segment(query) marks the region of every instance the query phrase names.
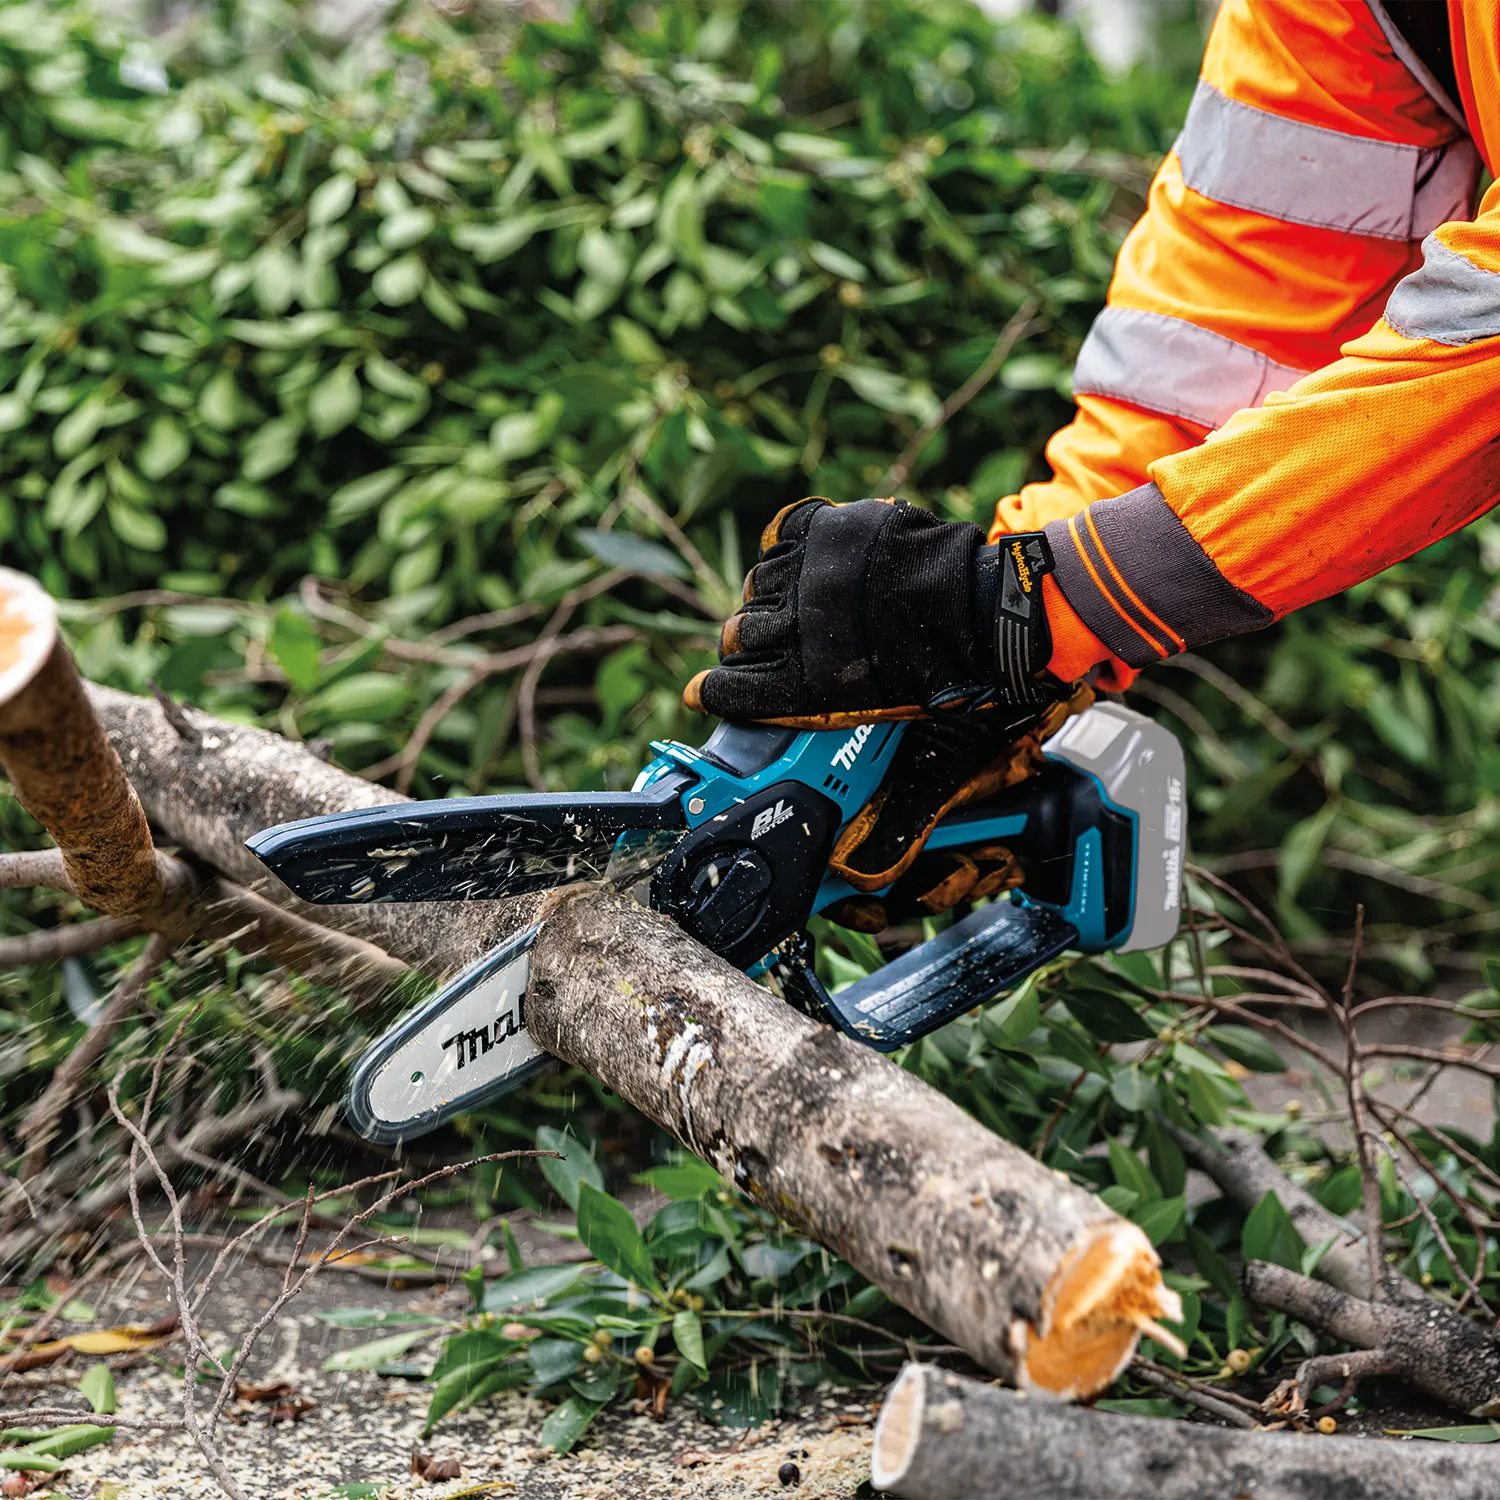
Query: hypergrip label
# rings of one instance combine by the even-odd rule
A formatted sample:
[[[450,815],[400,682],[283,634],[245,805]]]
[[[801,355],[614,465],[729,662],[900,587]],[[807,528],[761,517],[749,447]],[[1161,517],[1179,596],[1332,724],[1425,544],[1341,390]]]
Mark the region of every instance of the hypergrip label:
[[[1023,545],[1019,540],[1012,542],[1010,549],[1015,566],[1017,582],[1024,593],[1028,595],[1032,592],[1032,574],[1025,557]]]

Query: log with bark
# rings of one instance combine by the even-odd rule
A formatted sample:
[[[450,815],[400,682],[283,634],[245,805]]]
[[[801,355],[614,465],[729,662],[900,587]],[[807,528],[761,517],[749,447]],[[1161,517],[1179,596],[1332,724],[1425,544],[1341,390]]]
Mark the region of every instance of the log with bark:
[[[1494,1500],[1500,1493],[1500,1464],[1486,1448],[1431,1442],[1395,1442],[1284,1432],[1253,1432],[1099,1412],[1040,1402],[927,1365],[907,1364],[888,1394],[876,1426],[872,1459],[873,1486],[907,1500],[1139,1500],[1455,1500]]]
[[[6,735],[6,707],[0,703],[0,755],[24,801],[50,733],[46,706],[66,700],[81,743],[89,744],[60,800],[30,796],[33,810],[66,851],[100,839],[100,819],[73,815],[94,780],[111,782],[118,806],[140,804],[159,836],[191,855],[197,888],[177,909],[202,918],[204,881],[254,913],[263,908],[286,926],[261,923],[258,950],[327,980],[327,969],[285,934],[323,934],[340,970],[367,954],[362,974],[388,976],[406,964],[442,976],[538,919],[542,928],[532,962],[527,1023],[540,1046],[583,1068],[708,1160],[758,1202],[841,1255],[888,1294],[996,1373],[1023,1387],[1063,1397],[1090,1396],[1108,1385],[1131,1356],[1143,1330],[1173,1343],[1156,1321],[1181,1315],[1147,1236],[1087,1192],[983,1128],[947,1099],[876,1053],[806,1018],[686,937],[672,922],[598,886],[470,905],[310,907],[297,902],[244,850],[243,840],[268,825],[401,799],[276,736],[171,705],[94,687],[88,697],[114,749],[93,739],[53,623],[7,673],[8,703],[26,704],[25,743]],[[154,929],[168,921],[158,900],[162,877],[138,876],[132,897],[106,908]],[[22,600],[18,620],[44,613],[33,589],[13,574],[0,577],[0,620],[8,597]],[[56,1226],[34,1224],[7,1237],[0,1255],[34,1250]],[[128,828],[140,866],[151,835],[133,813]],[[45,670],[68,692],[28,690]]]
[[[1316,1267],[1316,1280],[1277,1265],[1251,1261],[1242,1273],[1246,1296],[1260,1305],[1287,1314],[1310,1327],[1355,1347],[1358,1353],[1317,1356],[1300,1365],[1288,1409],[1299,1410],[1313,1389],[1324,1383],[1343,1384],[1346,1397],[1360,1378],[1389,1374],[1463,1412],[1486,1417],[1500,1415],[1500,1336],[1490,1324],[1462,1314],[1384,1263],[1378,1287],[1373,1286],[1365,1236],[1323,1207],[1308,1191],[1290,1182],[1252,1134],[1226,1127],[1215,1132],[1213,1143],[1177,1133],[1189,1161],[1212,1178],[1225,1195],[1248,1214],[1267,1193],[1275,1194],[1308,1247],[1327,1246]]]

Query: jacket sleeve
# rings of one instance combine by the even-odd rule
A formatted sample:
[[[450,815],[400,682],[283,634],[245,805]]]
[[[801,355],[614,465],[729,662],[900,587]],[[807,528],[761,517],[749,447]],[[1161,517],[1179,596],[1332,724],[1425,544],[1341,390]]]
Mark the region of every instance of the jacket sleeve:
[[[1054,478],[1000,502],[993,534],[1046,527],[1059,563],[1047,595],[1055,642],[1054,671],[1070,679],[1103,662],[1105,685],[1123,686],[1143,664],[1220,635],[1248,629],[1367,575],[1438,535],[1451,508],[1386,518],[1367,560],[1350,568],[1335,542],[1369,498],[1365,476],[1333,466],[1327,421],[1373,420],[1365,397],[1351,390],[1337,419],[1326,408],[1300,428],[1284,412],[1321,381],[1380,380],[1368,366],[1373,358],[1389,377],[1387,355],[1355,352],[1394,328],[1377,321],[1401,278],[1426,272],[1422,239],[1443,224],[1442,244],[1470,214],[1479,161],[1452,101],[1408,68],[1385,33],[1379,6],[1322,0],[1226,0],[1217,17],[1185,127],[1151,187],[1147,211],[1121,248],[1107,303],[1079,354],[1074,383],[1078,415],[1047,447]],[[1247,505],[1236,461],[1261,482]],[[1310,485],[1294,494],[1284,486],[1294,471]],[[1314,512],[1328,525],[1321,551]]]

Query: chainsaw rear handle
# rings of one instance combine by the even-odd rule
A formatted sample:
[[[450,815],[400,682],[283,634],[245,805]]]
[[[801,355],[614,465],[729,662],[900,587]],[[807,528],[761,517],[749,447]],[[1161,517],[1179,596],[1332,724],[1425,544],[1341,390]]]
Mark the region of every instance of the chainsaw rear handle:
[[[827,1020],[853,1038],[881,1052],[891,1053],[1015,986],[1037,968],[1079,942],[1078,929],[1049,907],[1012,899],[976,911],[863,979],[831,995],[817,978],[811,963],[811,946],[804,937],[782,946],[769,968],[787,1000],[815,1018]]]

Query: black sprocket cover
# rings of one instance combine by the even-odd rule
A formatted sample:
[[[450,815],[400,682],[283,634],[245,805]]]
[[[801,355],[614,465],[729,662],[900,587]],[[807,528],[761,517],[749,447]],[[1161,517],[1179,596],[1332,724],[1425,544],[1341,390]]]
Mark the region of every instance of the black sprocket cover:
[[[684,930],[737,967],[748,968],[789,935],[805,925],[824,874],[841,816],[834,802],[798,782],[780,782],[756,794],[684,837],[655,873],[651,889],[651,906],[673,917]]]

